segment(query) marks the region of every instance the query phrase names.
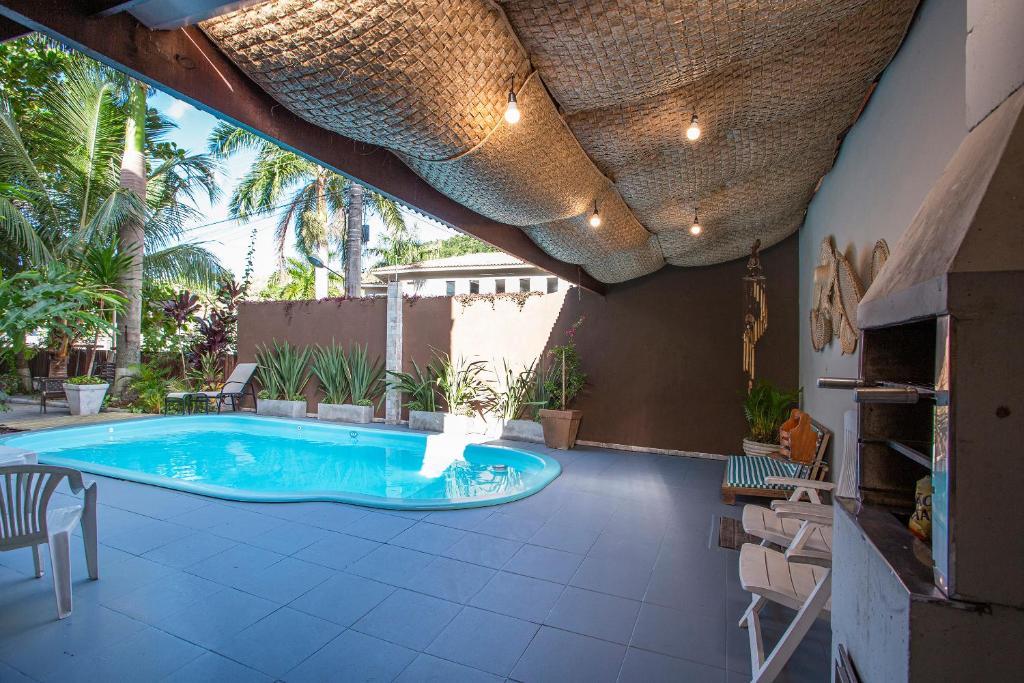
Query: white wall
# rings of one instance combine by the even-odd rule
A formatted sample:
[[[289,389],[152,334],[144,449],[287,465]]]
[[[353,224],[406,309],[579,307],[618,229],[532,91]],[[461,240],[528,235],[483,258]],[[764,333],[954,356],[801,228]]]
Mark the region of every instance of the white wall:
[[[407,295],[432,296],[445,296],[447,292],[446,282],[450,280],[455,280],[455,295],[470,293],[470,280],[479,280],[480,287],[479,294],[486,294],[495,293],[495,279],[505,279],[505,293],[514,293],[520,291],[520,278],[530,278],[530,291],[547,293],[547,281],[549,276],[523,276],[516,274],[497,278],[491,275],[484,275],[477,277],[448,277],[426,278],[409,281],[403,281],[403,293]],[[561,292],[567,290],[571,285],[563,280],[559,279],[557,291]]]
[[[884,74],[865,111],[846,137],[835,165],[810,204],[800,237],[800,384],[804,388],[804,408],[838,435],[833,450],[835,459],[842,453],[842,413],[853,406],[849,391],[817,390],[815,380],[822,376],[856,377],[859,355],[842,356],[837,341],[818,353],[812,349],[808,324],[813,272],[822,238],[830,235],[863,276],[868,275],[872,248],[876,240],[885,238],[892,249],[965,135],[965,60],[966,16],[964,0],[923,0],[906,40]],[[832,472],[838,472],[839,462],[834,462]]]

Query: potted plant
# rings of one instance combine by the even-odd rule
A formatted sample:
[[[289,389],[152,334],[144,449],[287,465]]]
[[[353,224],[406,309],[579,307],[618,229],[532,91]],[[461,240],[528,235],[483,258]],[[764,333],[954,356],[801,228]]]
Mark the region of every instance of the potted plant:
[[[743,409],[749,428],[749,436],[743,439],[743,450],[746,455],[756,456],[767,455],[779,450],[779,429],[788,417],[791,409],[799,401],[800,391],[786,392],[763,380],[755,384],[744,398]]]
[[[325,394],[325,401],[318,404],[318,419],[366,424],[372,421],[375,408],[384,391],[383,377],[384,373],[382,362],[379,357],[371,361],[366,347],[354,346],[348,355],[341,346],[332,343],[331,347],[318,347],[314,353],[312,371],[318,378]]]
[[[540,418],[543,430],[545,444],[550,448],[563,449],[571,449],[575,443],[582,415],[582,411],[567,408],[582,389],[586,381],[586,376],[582,371],[579,355],[575,345],[575,335],[585,320],[582,316],[565,332],[569,340],[566,344],[552,348],[549,352],[554,362],[548,373],[544,384],[548,397],[547,404],[548,408],[540,410]]]
[[[80,376],[70,378],[63,383],[63,388],[67,397],[69,410],[72,415],[93,415],[98,413],[102,407],[104,398],[109,387],[108,383],[101,378],[92,376]]]
[[[541,400],[539,394],[543,394],[543,381],[538,381],[537,359],[517,373],[507,363],[503,361],[503,376],[499,393],[497,399],[495,412],[499,420],[501,438],[539,443],[544,442],[543,431],[539,421],[527,417],[533,408],[534,414],[539,406],[545,405],[546,398]]]
[[[272,349],[266,346],[258,347],[256,352],[257,370],[259,380],[262,387],[259,397],[257,412],[264,415],[295,418],[306,417],[306,401],[303,392],[311,376],[307,367],[311,354],[311,349],[294,346],[287,342],[280,344],[275,340]]]
[[[481,416],[493,406],[493,392],[482,377],[486,367],[482,360],[468,362],[463,358],[454,359],[446,353],[435,351],[434,372],[438,392],[443,400],[447,411],[442,413],[434,413],[434,418],[441,420],[440,431],[447,433],[464,434],[474,431],[474,415]]]
[[[409,398],[405,405],[409,413],[409,429],[429,431],[443,431],[443,418],[435,417],[437,410],[437,391],[435,369],[431,363],[421,369],[416,362],[412,361],[413,370],[409,372],[387,372],[391,376],[390,385]]]

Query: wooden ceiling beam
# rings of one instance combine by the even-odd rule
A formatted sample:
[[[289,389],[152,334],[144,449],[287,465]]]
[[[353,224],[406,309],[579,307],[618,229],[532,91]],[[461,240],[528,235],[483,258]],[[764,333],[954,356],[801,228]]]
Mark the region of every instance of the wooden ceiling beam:
[[[32,32],[30,29],[17,22],[10,19],[4,16],[0,16],[0,43],[18,38]]]
[[[379,192],[584,288],[603,295],[608,288],[577,266],[559,260],[544,252],[519,228],[494,221],[468,209],[432,188],[389,150],[361,143],[312,124],[289,112],[231,63],[199,29],[193,26],[171,31],[152,31],[126,13],[98,17],[75,2],[56,0],[0,0],[0,14],[18,23],[51,36],[88,55],[230,122],[252,131],[303,156],[324,165]]]

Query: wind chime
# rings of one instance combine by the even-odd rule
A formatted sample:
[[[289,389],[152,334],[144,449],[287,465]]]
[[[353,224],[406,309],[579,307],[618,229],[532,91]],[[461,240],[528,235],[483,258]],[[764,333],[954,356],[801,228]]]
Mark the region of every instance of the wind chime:
[[[760,239],[753,244],[747,264],[747,274],[743,277],[744,291],[743,368],[748,377],[748,392],[752,389],[755,377],[755,358],[756,346],[767,327],[767,311],[766,280],[759,259]]]

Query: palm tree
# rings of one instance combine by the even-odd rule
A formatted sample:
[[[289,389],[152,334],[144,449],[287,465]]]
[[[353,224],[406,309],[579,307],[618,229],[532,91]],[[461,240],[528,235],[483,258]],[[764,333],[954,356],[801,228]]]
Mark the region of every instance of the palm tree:
[[[260,294],[260,298],[272,300],[303,300],[315,298],[316,286],[316,271],[323,269],[316,269],[307,262],[291,257],[287,257],[284,270],[273,274]],[[342,279],[330,273],[328,295],[337,295],[341,293]]]
[[[256,161],[232,193],[229,208],[232,217],[244,220],[259,215],[280,215],[275,236],[281,273],[285,272],[284,254],[289,230],[294,233],[297,249],[304,256],[315,256],[327,264],[332,248],[343,246],[349,283],[345,290],[358,294],[363,206],[378,215],[389,230],[404,229],[405,222],[397,203],[376,193],[367,191],[338,174],[245,130],[220,121],[209,138],[209,152],[221,158],[227,158],[245,148],[256,151]],[[315,298],[325,298],[328,293],[328,277],[325,269],[315,268]]]

